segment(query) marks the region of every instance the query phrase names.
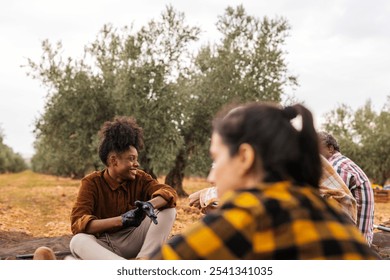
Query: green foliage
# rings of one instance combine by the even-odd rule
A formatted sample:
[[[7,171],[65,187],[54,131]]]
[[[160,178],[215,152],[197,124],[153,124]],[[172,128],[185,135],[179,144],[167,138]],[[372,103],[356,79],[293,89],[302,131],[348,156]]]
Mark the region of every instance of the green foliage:
[[[3,144],[4,137],[3,133],[0,128],[0,173],[13,173],[20,172],[27,169],[27,165],[25,161],[20,154],[14,152],[12,148],[7,145]]]
[[[50,89],[45,106],[45,113],[37,120],[35,131],[37,138],[35,145],[36,153],[32,159],[33,170],[57,175],[81,177],[89,170],[96,168],[99,164],[96,154],[96,132],[104,121],[114,116],[113,107],[110,101],[110,93],[99,74],[91,74],[92,70],[82,60],[74,62],[69,58],[65,64],[59,56],[61,49],[60,43],[54,48],[45,40],[43,46],[44,54],[40,64],[36,64],[30,60],[29,64],[36,78],[41,78],[43,83]]]
[[[379,113],[375,112],[372,107],[371,101],[367,101],[364,106],[354,111],[349,107],[345,105],[340,106],[334,110],[326,114],[325,118],[326,120],[323,129],[335,136],[339,143],[341,152],[361,166],[368,176],[378,183],[383,184],[386,179],[390,177],[390,146],[388,145],[390,137],[390,95],[387,102]]]
[[[209,170],[211,163],[208,154],[212,118],[222,107],[232,102],[267,101],[280,102],[285,88],[298,85],[296,77],[288,74],[283,48],[290,27],[285,19],[279,18],[271,20],[266,17],[261,20],[247,14],[242,5],[236,8],[228,7],[217,23],[217,28],[223,35],[221,41],[213,45],[202,46],[195,60],[195,67],[190,79],[182,80],[179,89],[181,95],[186,96],[184,115],[180,127],[180,131],[184,141],[184,145],[178,156],[184,153],[186,162],[182,164],[175,164],[174,169],[188,165],[187,174],[194,174],[205,175]]]
[[[220,42],[202,47],[194,57],[189,46],[198,39],[200,28],[186,25],[184,14],[177,12],[169,5],[158,20],[153,20],[136,32],[127,26],[119,31],[110,25],[105,25],[92,43],[85,47],[83,58],[79,60],[69,58],[65,60],[61,57],[61,43],[53,47],[47,40],[42,43],[43,55],[40,62],[28,61],[29,73],[33,78],[38,79],[49,89],[44,113],[36,122],[36,153],[32,161],[34,170],[58,175],[80,177],[90,170],[101,168],[96,149],[98,142],[97,133],[103,122],[109,120],[118,115],[132,115],[144,129],[145,139],[145,149],[140,155],[142,167],[151,173],[166,174],[169,183],[180,188],[184,174],[206,175],[210,166],[208,150],[212,118],[219,109],[228,103],[264,100],[281,101],[286,87],[297,86],[297,78],[288,74],[283,47],[290,27],[284,18],[270,19],[266,17],[261,20],[247,14],[242,5],[235,8],[228,7],[216,24],[223,36]]]
[[[174,11],[172,7],[167,7],[160,21],[152,21],[138,32],[134,32],[126,26],[120,33],[110,25],[105,25],[94,42],[85,48],[84,58],[78,61],[68,58],[66,63],[60,56],[62,44],[53,47],[45,40],[42,45],[44,53],[39,64],[29,60],[30,74],[48,87],[49,91],[44,114],[37,120],[35,132],[37,136],[36,154],[32,160],[34,171],[53,173],[59,175],[82,177],[89,170],[101,167],[96,150],[98,140],[96,135],[103,122],[111,119],[117,115],[130,115],[135,117],[144,129],[146,151],[141,154],[142,166],[149,171],[166,172],[178,149],[182,144],[182,140],[178,132],[177,125],[180,114],[180,97],[177,96],[175,82],[177,74],[184,75],[187,67],[183,64],[183,57],[188,57],[188,44],[198,38],[199,28],[184,25],[184,15]]]

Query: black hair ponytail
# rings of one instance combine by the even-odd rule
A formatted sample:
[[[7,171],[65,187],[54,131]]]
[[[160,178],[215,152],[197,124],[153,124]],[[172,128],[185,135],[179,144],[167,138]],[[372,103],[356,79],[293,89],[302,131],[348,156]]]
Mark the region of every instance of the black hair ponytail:
[[[317,133],[314,127],[312,114],[309,110],[300,104],[297,104],[292,107],[296,110],[297,114],[301,116],[301,128],[298,135],[301,158],[301,166],[300,175],[303,176],[302,180],[308,183],[313,186],[318,186],[322,171],[319,150],[318,138]]]
[[[264,174],[264,182],[275,182],[285,180],[290,180],[300,185],[311,185],[317,188],[321,175],[321,163],[320,159],[317,134],[314,128],[313,119],[310,111],[303,106],[299,104],[283,108],[279,105],[272,103],[257,103],[256,102],[240,106],[215,119],[213,125],[214,131],[221,136],[223,141],[228,147],[231,155],[235,155],[241,144],[246,143],[250,144],[255,150],[260,161]],[[294,120],[297,116],[301,116],[302,124],[300,128],[295,127]]]

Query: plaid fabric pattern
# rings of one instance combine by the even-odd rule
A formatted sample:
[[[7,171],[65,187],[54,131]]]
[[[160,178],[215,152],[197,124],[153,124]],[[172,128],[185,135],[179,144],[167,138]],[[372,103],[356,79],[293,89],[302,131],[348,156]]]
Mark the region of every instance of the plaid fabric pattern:
[[[335,202],[338,206],[351,221],[355,224],[357,223],[357,205],[356,200],[349,189],[346,185],[342,179],[335,170],[325,157],[321,156],[322,170],[322,176],[320,182],[320,195],[328,200]]]
[[[220,208],[205,216],[181,234],[173,237],[154,255],[154,259],[299,259],[377,259],[376,255],[372,252],[359,231],[341,212],[323,199],[316,190],[311,187],[302,187],[294,186],[289,182],[281,182],[277,183],[260,185],[253,189],[231,192],[222,197]]]
[[[357,226],[364,235],[369,245],[371,245],[373,236],[374,207],[374,196],[370,181],[366,175],[360,167],[350,159],[338,152],[328,159],[330,163],[346,184],[355,198],[357,203]]]

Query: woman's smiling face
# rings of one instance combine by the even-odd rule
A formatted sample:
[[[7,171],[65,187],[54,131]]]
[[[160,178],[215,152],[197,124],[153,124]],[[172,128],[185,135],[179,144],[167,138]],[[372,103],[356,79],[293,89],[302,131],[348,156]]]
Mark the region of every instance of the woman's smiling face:
[[[130,146],[128,150],[120,154],[117,154],[116,157],[115,163],[112,168],[112,173],[114,174],[109,174],[113,177],[119,182],[122,182],[135,179],[137,173],[137,169],[139,168],[138,158],[138,154],[137,149],[132,146]]]

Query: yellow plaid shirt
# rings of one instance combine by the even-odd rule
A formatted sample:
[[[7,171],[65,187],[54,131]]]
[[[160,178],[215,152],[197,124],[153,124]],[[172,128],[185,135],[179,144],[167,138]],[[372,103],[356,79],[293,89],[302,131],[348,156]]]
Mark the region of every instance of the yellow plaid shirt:
[[[287,259],[378,259],[367,245],[364,238],[356,227],[344,216],[340,210],[334,207],[321,197],[318,191],[311,187],[294,186],[289,181],[270,184],[262,184],[253,189],[231,192],[225,195],[221,201],[221,207],[204,217],[181,234],[173,237],[154,255],[153,259]]]

